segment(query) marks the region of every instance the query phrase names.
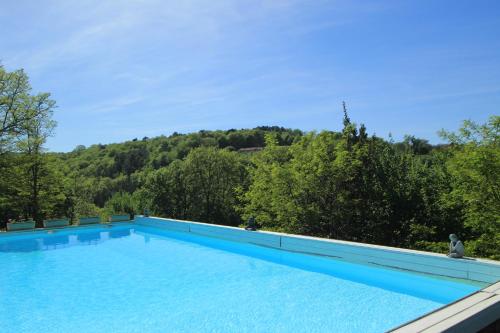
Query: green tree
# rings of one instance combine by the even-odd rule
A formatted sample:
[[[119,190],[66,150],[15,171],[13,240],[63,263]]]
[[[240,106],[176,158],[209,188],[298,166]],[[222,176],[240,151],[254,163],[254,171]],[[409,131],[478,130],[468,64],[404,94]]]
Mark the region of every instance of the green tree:
[[[44,145],[48,137],[51,135],[56,124],[52,119],[52,115],[55,102],[49,99],[50,94],[42,94],[29,98],[32,100],[30,107],[37,116],[26,121],[22,127],[24,134],[17,143],[17,147],[24,161],[23,165],[25,183],[29,199],[27,209],[30,215],[40,224],[44,216],[43,212],[41,199],[49,197],[54,187],[54,176],[53,169],[47,155],[44,154]]]
[[[106,203],[104,209],[108,215],[117,214],[129,214],[133,217],[135,215],[136,205],[133,197],[130,193],[122,192],[116,192]]]
[[[185,161],[185,168],[186,180],[192,203],[191,214],[193,218],[212,223],[236,225],[240,222],[239,217],[235,210],[237,202],[236,190],[239,184],[241,184],[245,176],[245,170],[241,159],[238,154],[230,151],[217,149],[212,147],[201,147],[190,152]]]
[[[489,119],[488,123],[481,125],[466,120],[458,133],[453,133],[442,131],[441,135],[450,141],[452,156],[447,162],[448,170],[453,177],[453,191],[444,197],[451,205],[458,206],[463,205],[464,223],[472,239],[466,243],[467,249],[476,255],[500,259],[500,128],[500,116],[494,116]]]
[[[445,233],[456,219],[445,220],[450,216],[449,211],[440,206],[438,200],[441,192],[446,190],[449,178],[442,170],[443,164],[436,158],[433,163],[416,155],[413,150],[400,151],[391,144],[375,137],[368,138],[364,126],[357,128],[345,113],[344,129],[341,134],[332,132],[310,133],[294,143],[291,147],[279,147],[276,140],[270,139],[263,152],[253,158],[253,165],[250,169],[251,183],[247,192],[242,193],[243,208],[242,213],[244,218],[254,216],[263,227],[288,232],[398,246],[418,247],[417,242],[425,241],[434,242]]]
[[[50,199],[56,198],[60,191],[52,191],[57,187],[54,183],[52,168],[47,165],[51,163],[44,154],[44,143],[55,127],[55,123],[52,119],[52,115],[55,104],[48,93],[32,94],[28,76],[21,70],[9,72],[0,66],[0,154],[5,162],[1,163],[0,168],[10,168],[2,173],[1,186],[8,190],[2,196],[12,199],[16,197],[15,203],[23,210],[21,215],[34,217],[39,225],[44,215],[44,205],[49,205]],[[10,178],[4,178],[7,174]],[[42,198],[47,199],[42,202]]]
[[[162,168],[152,173],[147,177],[142,196],[146,198],[142,201],[150,207],[144,207],[150,209],[157,214],[174,218],[185,219],[190,216],[191,205],[192,201],[188,192],[188,188],[186,180],[185,163],[180,160],[176,160],[167,167]]]
[[[30,109],[29,93],[31,89],[27,75],[21,70],[12,72],[8,72],[0,65],[0,153],[11,150],[13,141],[20,135],[24,134],[25,123],[31,119],[33,114]]]
[[[242,205],[239,209],[244,220],[254,216],[260,225],[267,229],[293,232],[296,230],[294,226],[297,221],[293,202],[289,201],[290,196],[293,192],[291,176],[290,172],[284,167],[289,163],[291,156],[288,147],[279,146],[277,136],[269,133],[266,137],[266,148],[261,152],[253,157],[252,163],[248,168],[250,183],[247,190],[240,188],[239,194]]]
[[[159,169],[148,177],[145,184],[145,194],[149,199],[154,213],[177,218],[187,218],[211,223],[235,225],[240,224],[240,217],[236,211],[238,186],[242,184],[246,175],[242,157],[236,153],[212,147],[200,147],[192,150],[184,160],[171,163],[168,167]]]
[[[19,138],[34,133],[28,133],[33,131],[33,124],[47,118],[49,114],[55,106],[55,102],[50,99],[50,95],[46,93],[42,93],[35,95],[31,94],[32,89],[29,83],[29,78],[23,70],[18,70],[11,72],[6,71],[3,66],[0,66],[0,153],[16,149],[15,144]]]

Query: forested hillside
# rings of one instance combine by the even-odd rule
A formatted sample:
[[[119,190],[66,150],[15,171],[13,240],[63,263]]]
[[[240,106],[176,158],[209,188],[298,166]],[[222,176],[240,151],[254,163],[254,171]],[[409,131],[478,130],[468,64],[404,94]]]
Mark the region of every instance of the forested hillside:
[[[458,133],[441,133],[447,144],[433,147],[425,140],[409,136],[402,142],[394,142],[370,135],[364,126],[355,126],[344,109],[343,131],[311,133],[277,127],[260,127],[252,129],[211,131],[138,139],[118,144],[97,144],[89,147],[79,146],[69,153],[49,153],[44,150],[45,141],[56,126],[51,117],[55,103],[48,94],[33,94],[23,71],[7,72],[0,66],[0,116],[3,121],[0,131],[0,220],[34,218],[39,224],[44,218],[65,216],[74,219],[80,216],[101,215],[124,212],[133,214],[148,210],[155,215],[229,225],[240,225],[252,215],[264,229],[403,247],[445,252],[448,233],[457,233],[464,239],[469,255],[500,259],[500,117],[492,116],[487,124],[481,125],[466,121]]]

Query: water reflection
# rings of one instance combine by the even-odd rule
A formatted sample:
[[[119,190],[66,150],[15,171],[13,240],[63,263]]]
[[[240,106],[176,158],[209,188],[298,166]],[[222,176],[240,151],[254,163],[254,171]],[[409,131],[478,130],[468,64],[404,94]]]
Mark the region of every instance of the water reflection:
[[[22,239],[20,240],[2,243],[0,243],[0,252],[30,252],[39,250],[42,246],[41,241],[40,239]]]
[[[97,244],[100,242],[103,237],[101,236],[101,232],[88,232],[84,233],[77,234],[77,238],[79,242],[80,243],[88,245]],[[107,234],[107,232],[102,232],[102,234]]]
[[[109,237],[112,238],[120,238],[130,236],[131,232],[130,233],[130,229],[114,229],[116,230],[111,230],[109,233]]]
[[[127,237],[131,235],[131,228],[116,228],[118,229],[78,230],[71,232],[66,230],[57,232],[53,234],[35,234],[30,236],[24,235],[19,237],[15,236],[10,237],[0,238],[0,252],[24,252],[43,251],[54,250],[73,246],[92,245],[96,245],[105,241],[113,239],[117,239]]]
[[[42,238],[42,242],[45,249],[50,250],[48,249],[53,249],[62,248],[68,246],[70,241],[69,235],[57,235],[57,234],[51,237],[46,237]]]

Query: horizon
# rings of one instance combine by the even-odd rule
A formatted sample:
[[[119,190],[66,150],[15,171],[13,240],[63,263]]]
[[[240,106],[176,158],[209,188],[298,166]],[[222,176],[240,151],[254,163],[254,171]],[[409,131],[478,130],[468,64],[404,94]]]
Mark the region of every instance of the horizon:
[[[48,151],[69,152],[79,145],[119,143],[137,138],[215,130],[277,126],[305,131],[342,130],[342,101],[346,101],[351,122],[365,125],[370,133],[385,139],[391,134],[395,141],[401,141],[405,135],[413,135],[434,144],[444,143],[436,133],[442,129],[454,132],[467,119],[484,124],[491,115],[498,115],[500,95],[500,41],[495,34],[500,31],[499,2],[479,1],[472,4],[466,1],[421,2],[320,1],[312,3],[305,1],[254,2],[248,1],[188,1],[181,3],[152,0],[128,2],[119,6],[92,0],[75,3],[53,0],[48,2],[6,1],[0,9],[4,50],[0,56],[1,63],[8,71],[24,68],[30,77],[34,92],[50,92],[58,104],[53,117],[58,123],[55,133],[47,142]]]
[[[163,137],[168,138],[175,134],[181,136],[189,135],[193,134],[197,134],[203,131],[212,132],[222,131],[220,132],[237,131],[254,130],[263,127],[279,127],[288,130],[292,131],[296,130],[300,130],[304,135],[313,132],[320,133],[316,130],[306,131],[296,128],[289,128],[281,126],[275,125],[258,125],[258,126],[246,128],[215,129],[213,130],[204,130],[185,132],[172,132],[167,135],[161,134],[154,136],[148,137],[148,136],[129,138],[122,140],[124,141],[104,142],[98,142],[92,143],[88,145],[76,145],[73,149],[66,151],[47,151],[50,153],[70,153],[76,150],[80,146],[84,146],[85,149],[100,145],[108,146],[109,145],[117,145],[124,144],[130,142],[152,140]],[[392,136],[387,137],[375,136],[391,143],[400,143],[404,142],[404,137],[399,140],[395,140]],[[449,144],[446,140],[438,143],[427,142],[434,147],[440,146],[441,144],[445,146]],[[338,133],[342,133],[342,129],[336,130],[328,130],[324,129],[320,131],[328,131]],[[424,138],[416,137],[414,138],[420,139],[427,140]],[[359,127],[361,124],[353,123]],[[368,132],[368,135],[371,136],[372,134]],[[254,147],[260,147],[259,145]],[[247,148],[253,148],[252,146]]]

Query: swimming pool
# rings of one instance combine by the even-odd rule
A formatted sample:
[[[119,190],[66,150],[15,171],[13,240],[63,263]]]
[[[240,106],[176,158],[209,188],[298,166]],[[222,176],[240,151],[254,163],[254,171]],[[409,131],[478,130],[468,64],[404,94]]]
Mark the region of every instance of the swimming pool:
[[[98,226],[87,228],[61,229],[52,234],[45,232],[15,234],[0,238],[0,325],[2,332],[272,332],[383,332],[478,290],[480,286],[458,281],[342,261],[324,257],[296,253],[254,245],[131,224],[110,227]]]

